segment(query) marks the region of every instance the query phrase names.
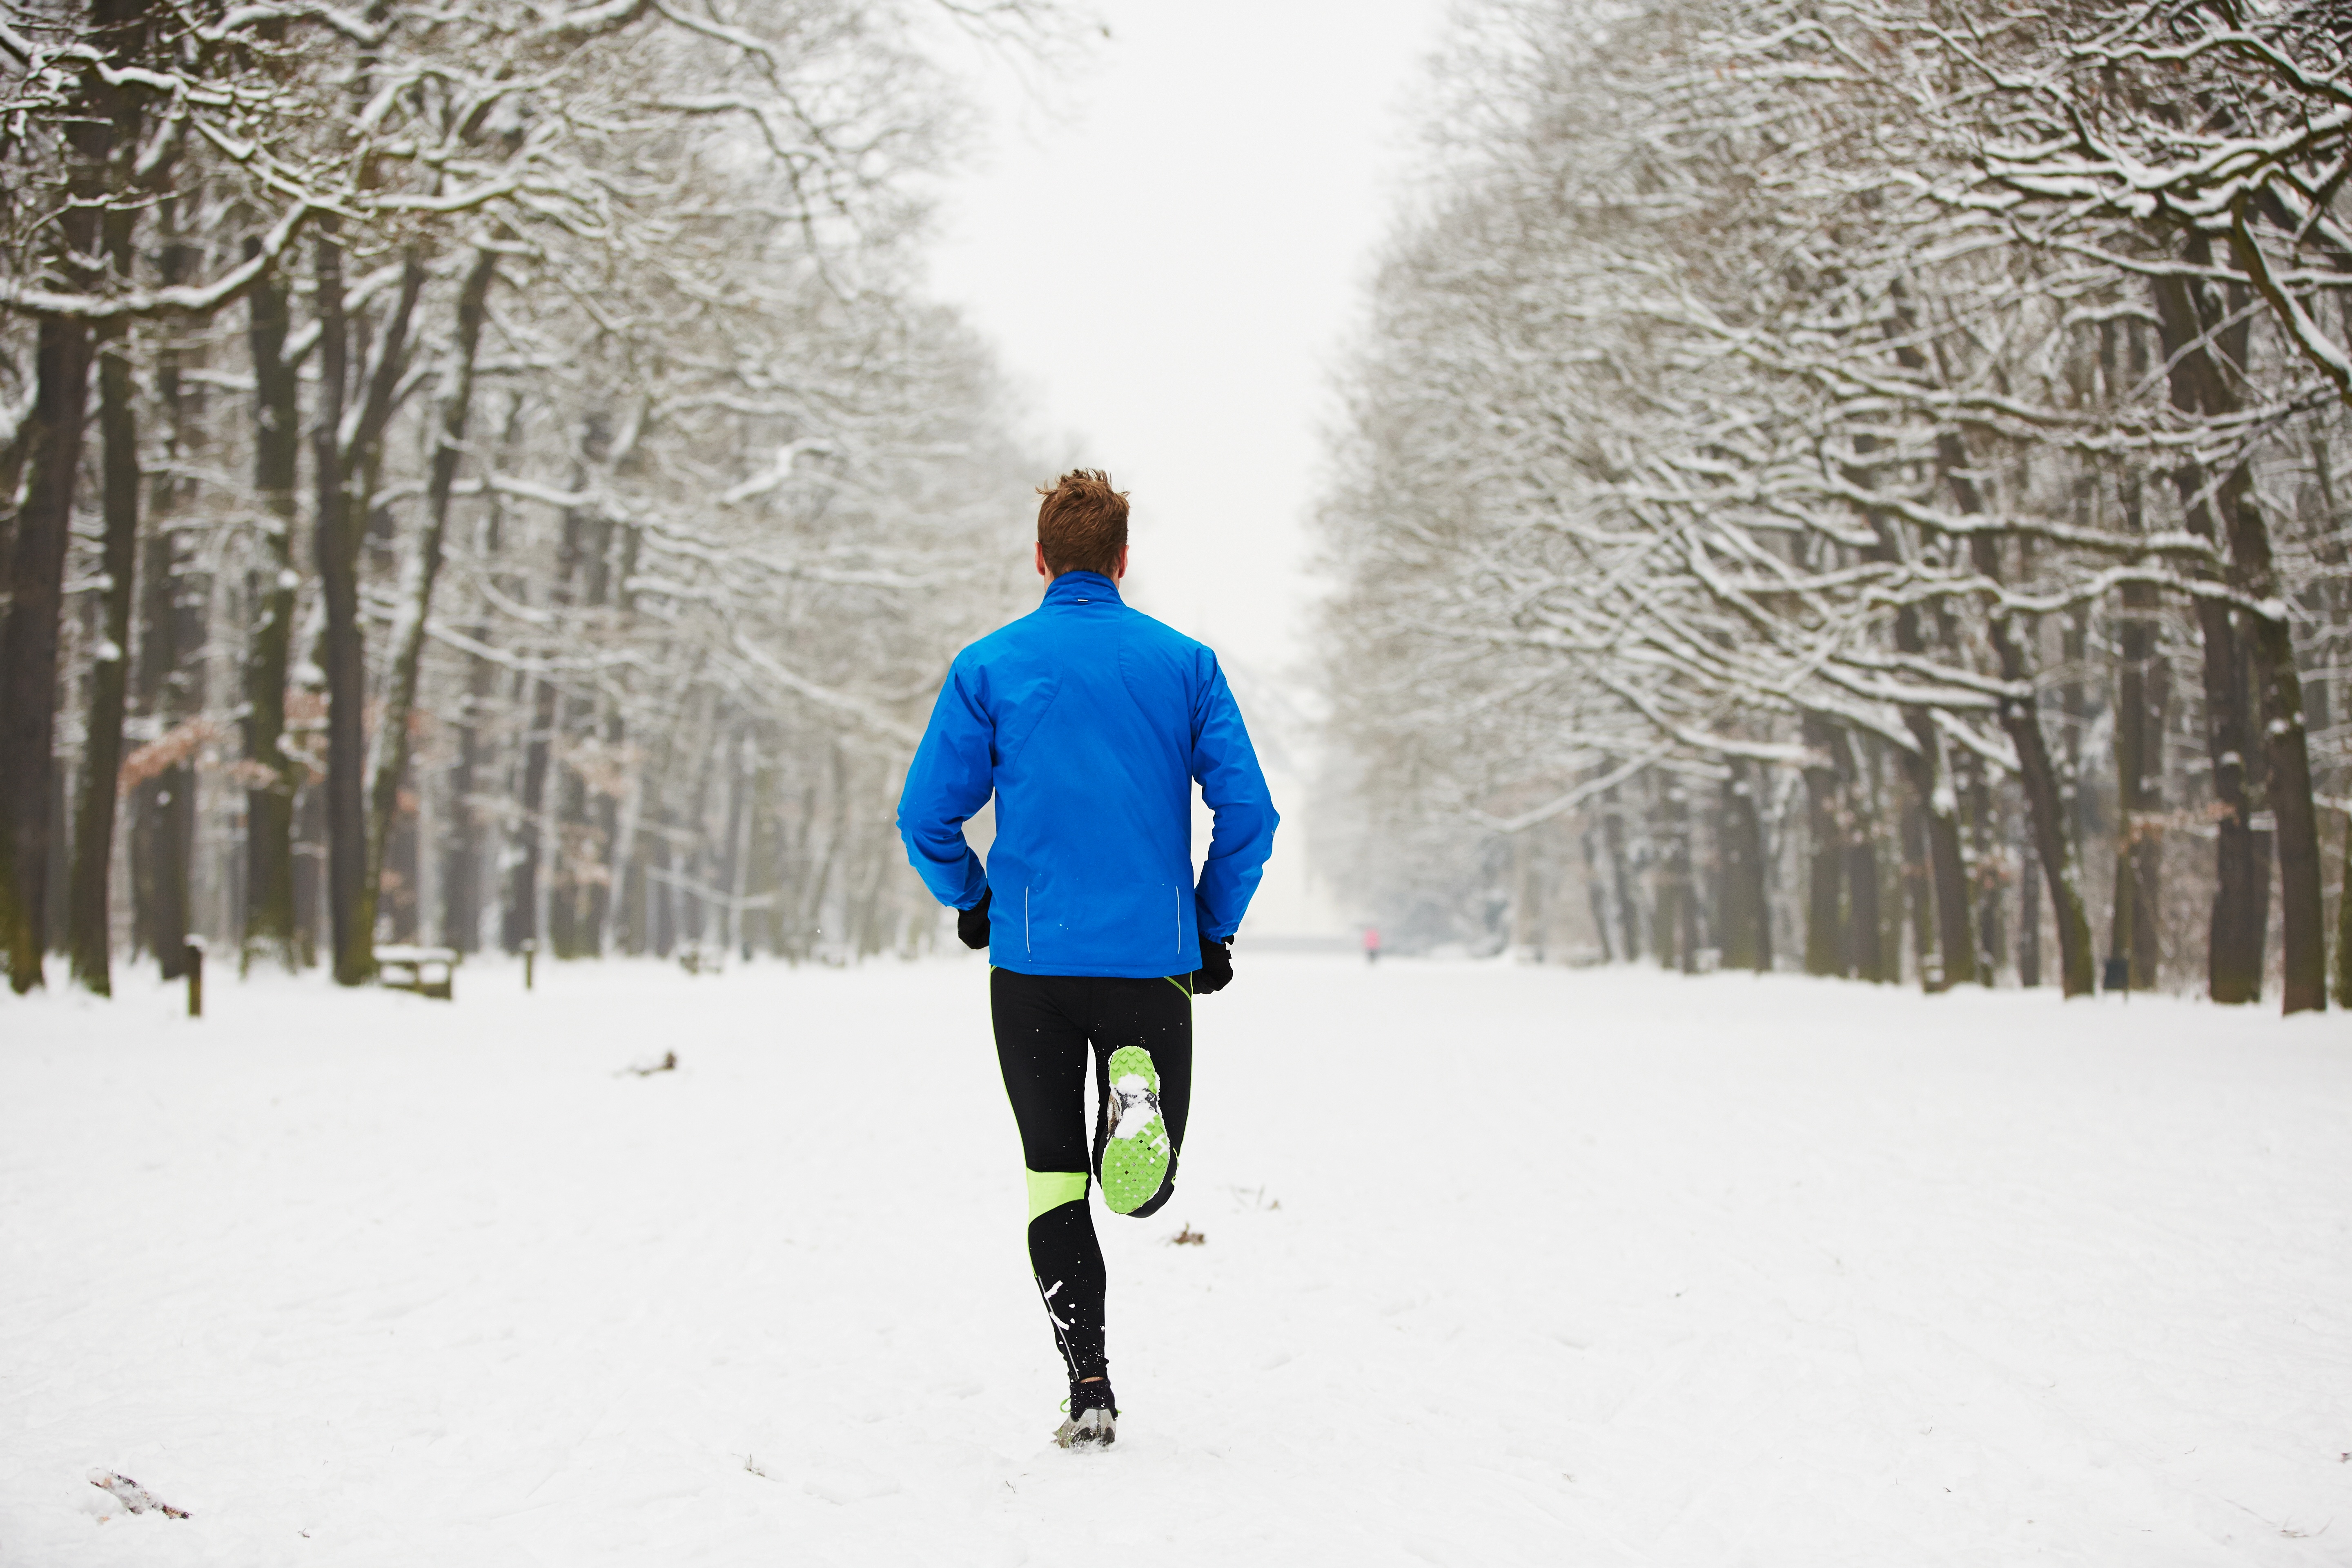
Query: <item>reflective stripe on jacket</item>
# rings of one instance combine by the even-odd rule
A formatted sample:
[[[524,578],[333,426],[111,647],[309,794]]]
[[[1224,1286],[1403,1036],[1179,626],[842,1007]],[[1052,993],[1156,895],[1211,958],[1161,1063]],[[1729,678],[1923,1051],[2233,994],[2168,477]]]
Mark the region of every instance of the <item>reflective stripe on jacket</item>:
[[[1240,713],[1212,650],[1126,605],[1107,576],[1073,571],[1053,580],[1038,610],[966,647],[955,659],[903,785],[897,822],[915,868],[943,904],[969,910],[991,889],[992,964],[1028,973],[1146,977],[1187,973],[1199,966],[1198,932],[1223,941],[1234,934],[1259,881],[1278,819]],[[1215,821],[1210,849],[1196,886],[1191,868],[1191,787],[1196,781]],[[961,828],[994,794],[995,837],[985,870]]]

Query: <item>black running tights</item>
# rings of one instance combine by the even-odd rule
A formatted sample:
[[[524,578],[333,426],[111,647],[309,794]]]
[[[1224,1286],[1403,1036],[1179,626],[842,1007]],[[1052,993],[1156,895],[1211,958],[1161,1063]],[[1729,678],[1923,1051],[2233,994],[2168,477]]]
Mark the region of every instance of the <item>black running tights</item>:
[[[1152,1055],[1171,1153],[1167,1179],[1159,1194],[1129,1217],[1148,1217],[1161,1209],[1173,1190],[1189,1106],[1192,1064],[1191,996],[1185,976],[1146,978],[1030,975],[998,967],[991,974],[992,1016],[1000,1064],[1020,1133],[1030,1193],[1028,1245],[1034,1275],[1072,1382],[1108,1374],[1104,1341],[1106,1271],[1087,1200],[1089,1175],[1097,1175],[1107,1128],[1108,1059],[1119,1047],[1139,1045]],[[1089,1146],[1086,1104],[1086,1070],[1090,1050],[1094,1068],[1095,1131]]]

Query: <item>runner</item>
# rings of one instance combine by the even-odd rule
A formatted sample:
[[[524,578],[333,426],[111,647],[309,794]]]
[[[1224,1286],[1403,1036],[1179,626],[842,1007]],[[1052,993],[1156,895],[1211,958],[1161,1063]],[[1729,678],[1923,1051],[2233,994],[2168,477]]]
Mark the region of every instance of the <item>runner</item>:
[[[1039,609],[964,649],[954,661],[903,788],[898,822],[914,867],[940,901],[957,909],[961,940],[990,951],[992,1016],[1001,1068],[1022,1142],[1027,1180],[1030,1260],[1070,1381],[1069,1416],[1055,1436],[1063,1447],[1105,1447],[1116,1439],[1116,1416],[1105,1348],[1106,1271],[1087,1203],[1091,1174],[1110,1211],[1140,1218],[1157,1213],[1171,1194],[1190,1104],[1192,996],[1222,989],[1232,978],[1230,947],[1271,848],[1277,817],[1236,704],[1211,649],[1124,605],[1117,589],[1128,565],[1128,500],[1099,470],[1076,470],[1042,493],[1034,562],[1048,584]],[[1211,847],[1196,884],[1190,859],[1193,783],[1215,817]],[[965,840],[962,825],[994,795],[995,837],[986,868]],[[1095,1131],[1089,1147],[1084,1100],[1088,1054],[1094,1065]]]

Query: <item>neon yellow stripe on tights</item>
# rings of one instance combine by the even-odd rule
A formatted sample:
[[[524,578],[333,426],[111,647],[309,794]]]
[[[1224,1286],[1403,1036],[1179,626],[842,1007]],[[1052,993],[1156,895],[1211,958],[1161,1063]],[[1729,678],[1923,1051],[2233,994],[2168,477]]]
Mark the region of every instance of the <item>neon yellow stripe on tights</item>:
[[[1031,1221],[1065,1204],[1086,1199],[1090,1179],[1087,1172],[1040,1172],[1025,1169],[1029,1206],[1028,1216]]]

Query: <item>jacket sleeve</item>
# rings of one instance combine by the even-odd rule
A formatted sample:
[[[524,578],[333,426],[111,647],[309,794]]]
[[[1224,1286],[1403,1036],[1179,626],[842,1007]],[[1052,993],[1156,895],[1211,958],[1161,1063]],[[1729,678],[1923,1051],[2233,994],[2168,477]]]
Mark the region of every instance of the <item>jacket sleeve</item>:
[[[1258,886],[1279,819],[1239,710],[1213,655],[1205,655],[1208,669],[1194,707],[1194,736],[1190,769],[1214,819],[1210,846],[1196,888],[1196,913],[1200,931],[1213,941],[1229,941],[1234,934]]]
[[[982,864],[963,836],[962,825],[988,801],[993,790],[992,722],[972,688],[980,675],[961,657],[950,669],[902,787],[897,820],[912,865],[937,900],[960,910],[976,905],[988,886]]]

